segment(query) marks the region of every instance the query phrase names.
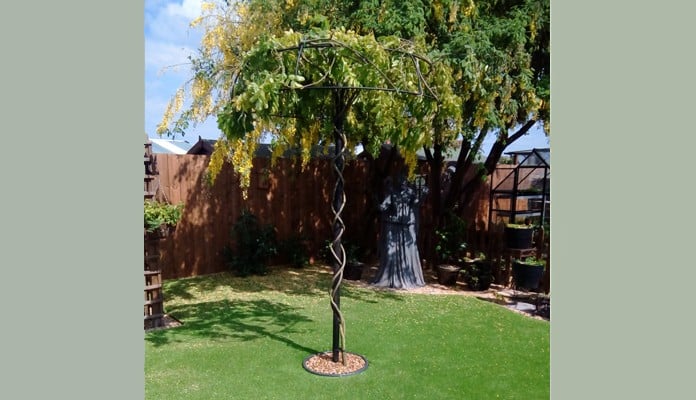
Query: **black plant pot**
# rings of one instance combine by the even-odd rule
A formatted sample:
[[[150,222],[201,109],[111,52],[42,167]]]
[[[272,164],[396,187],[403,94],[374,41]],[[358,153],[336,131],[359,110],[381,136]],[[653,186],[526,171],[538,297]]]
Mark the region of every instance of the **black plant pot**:
[[[486,260],[476,260],[468,265],[464,273],[464,280],[470,290],[477,291],[481,291],[489,289],[493,279],[491,262]]]
[[[532,248],[533,236],[534,229],[531,227],[512,227],[506,226],[505,231],[506,247],[513,249],[527,249]]]
[[[529,264],[519,260],[515,260],[512,265],[512,271],[513,279],[517,288],[522,288],[530,290],[536,290],[539,286],[542,277],[544,272],[544,265]]]
[[[438,283],[442,285],[448,286],[452,286],[456,284],[459,273],[461,268],[454,265],[445,264],[437,266],[437,273]]]
[[[364,263],[358,262],[346,262],[344,269],[343,277],[348,280],[354,280],[356,281],[361,279],[364,268]]]

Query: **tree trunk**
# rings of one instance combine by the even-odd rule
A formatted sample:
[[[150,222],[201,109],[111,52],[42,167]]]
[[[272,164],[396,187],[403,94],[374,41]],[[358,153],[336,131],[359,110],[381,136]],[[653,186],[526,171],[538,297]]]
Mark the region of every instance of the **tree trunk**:
[[[529,131],[529,129],[538,121],[530,119],[517,131],[508,137],[497,139],[484,163],[484,167],[476,170],[473,174],[470,172],[480,147],[487,133],[487,127],[482,130],[473,142],[463,142],[456,161],[456,168],[447,188],[443,191],[440,186],[442,177],[443,160],[441,147],[435,146],[432,154],[426,149],[426,158],[431,168],[430,177],[434,229],[442,228],[444,221],[444,216],[449,212],[453,212],[458,216],[457,210],[465,210],[472,206],[473,200],[477,198],[475,194],[482,184],[484,176],[488,176],[493,173],[505,149]],[[435,239],[431,239],[427,255],[431,265],[436,261],[434,251]],[[468,175],[471,178],[465,179]]]
[[[440,226],[442,215],[442,207],[443,203],[442,198],[442,183],[443,163],[442,146],[435,143],[432,154],[429,148],[424,147],[427,161],[429,165],[429,181],[432,211],[431,222],[433,227],[436,229]],[[433,230],[426,235],[426,244],[425,255],[429,266],[434,269],[437,261],[435,251],[436,241]]]

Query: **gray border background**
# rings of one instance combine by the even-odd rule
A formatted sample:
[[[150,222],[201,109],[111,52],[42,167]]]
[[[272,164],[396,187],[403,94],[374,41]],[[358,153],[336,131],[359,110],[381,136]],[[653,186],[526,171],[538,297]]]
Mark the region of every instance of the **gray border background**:
[[[656,3],[591,1],[581,2],[552,2],[552,132],[550,142],[553,166],[552,249],[552,398],[564,399],[615,398],[649,399],[664,398],[685,398],[692,392],[694,349],[692,294],[694,280],[693,239],[694,215],[692,211],[694,134],[693,129],[694,101],[693,8],[688,2],[671,1]]]
[[[2,135],[0,166],[2,189],[0,213],[1,247],[0,329],[1,399],[135,399],[144,397],[144,352],[142,315],[142,198],[144,123],[144,81],[143,2],[109,2],[73,1],[69,2],[4,2],[0,11],[0,37],[3,53],[0,72]]]

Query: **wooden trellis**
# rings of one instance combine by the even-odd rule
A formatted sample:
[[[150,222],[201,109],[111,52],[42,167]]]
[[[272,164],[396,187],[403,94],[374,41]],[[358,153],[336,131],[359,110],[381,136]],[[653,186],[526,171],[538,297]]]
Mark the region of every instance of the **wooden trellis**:
[[[160,257],[159,243],[161,238],[145,231],[144,236],[145,241],[144,252],[144,278],[145,282],[144,291],[144,328],[149,329],[163,326],[164,311],[162,289],[162,276],[161,269],[159,265]],[[149,140],[145,144],[144,163],[145,167],[144,190],[144,200],[153,200],[156,193],[156,186],[158,183],[158,173],[155,156],[152,152],[152,145]]]

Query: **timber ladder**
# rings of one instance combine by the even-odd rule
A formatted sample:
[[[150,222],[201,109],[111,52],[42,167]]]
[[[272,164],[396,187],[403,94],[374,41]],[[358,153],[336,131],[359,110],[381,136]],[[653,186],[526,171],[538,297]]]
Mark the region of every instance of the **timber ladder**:
[[[144,252],[144,329],[150,329],[164,326],[164,307],[162,291],[162,276],[160,264],[160,236],[145,231],[144,236],[145,241]],[[144,163],[145,168],[144,189],[144,200],[154,200],[156,189],[158,171],[156,164],[156,158],[152,151],[152,145],[148,139],[145,144]]]

